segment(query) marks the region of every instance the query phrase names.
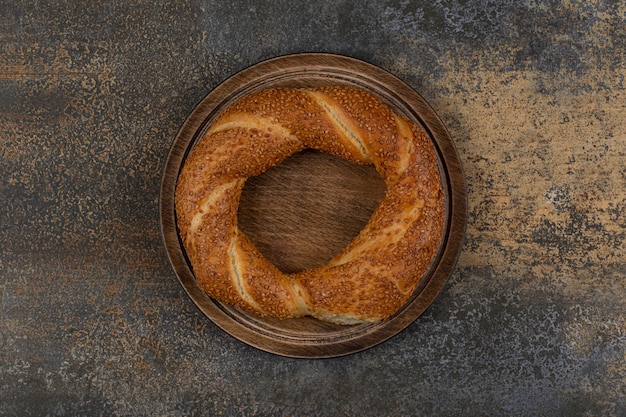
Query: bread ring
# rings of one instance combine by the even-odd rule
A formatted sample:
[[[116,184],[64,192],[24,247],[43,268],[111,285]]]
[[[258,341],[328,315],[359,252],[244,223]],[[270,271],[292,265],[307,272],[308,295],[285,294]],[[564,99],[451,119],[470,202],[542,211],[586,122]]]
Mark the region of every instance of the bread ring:
[[[291,318],[309,315],[322,320],[343,324],[380,321],[392,315],[407,301],[420,282],[436,254],[443,231],[444,215],[444,196],[434,146],[421,128],[397,114],[372,94],[361,89],[333,86],[307,89],[275,88],[251,93],[228,107],[214,122],[188,155],[178,178],[175,203],[179,233],[196,278],[208,295],[217,300],[255,314],[280,318]],[[366,226],[352,242],[325,266],[286,275],[265,258],[237,225],[237,214],[240,195],[246,179],[259,174],[305,148],[313,148],[358,163],[373,164],[386,185],[386,193]]]

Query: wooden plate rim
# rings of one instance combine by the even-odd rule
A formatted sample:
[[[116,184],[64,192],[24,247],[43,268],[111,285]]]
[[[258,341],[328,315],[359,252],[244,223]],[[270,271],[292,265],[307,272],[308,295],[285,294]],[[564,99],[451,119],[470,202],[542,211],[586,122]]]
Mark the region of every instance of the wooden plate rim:
[[[215,88],[200,102],[188,117],[177,134],[166,160],[162,178],[159,207],[162,237],[168,257],[179,281],[190,298],[203,313],[220,328],[240,341],[267,352],[294,358],[327,358],[350,354],[375,346],[400,332],[418,318],[440,293],[455,265],[462,247],[467,218],[466,188],[458,152],[445,126],[425,100],[408,85],[382,68],[357,59],[341,55],[321,53],[308,53],[282,56],[264,61],[247,68],[230,77]],[[175,218],[174,195],[176,181],[186,155],[220,111],[245,94],[270,85],[293,84],[301,81],[305,84],[313,82],[351,84],[365,88],[380,96],[408,117],[421,125],[430,136],[438,152],[442,177],[446,191],[447,217],[446,228],[439,252],[428,274],[407,304],[391,318],[379,323],[354,326],[330,326],[328,335],[320,334],[294,334],[290,332],[281,332],[280,327],[211,299],[196,282],[178,235]]]

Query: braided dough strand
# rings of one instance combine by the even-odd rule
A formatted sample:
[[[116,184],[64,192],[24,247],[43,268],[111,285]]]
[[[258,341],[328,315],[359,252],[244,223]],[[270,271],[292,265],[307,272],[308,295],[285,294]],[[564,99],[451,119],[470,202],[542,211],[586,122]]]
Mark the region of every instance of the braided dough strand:
[[[436,253],[442,235],[444,214],[444,198],[434,148],[428,137],[418,126],[398,115],[373,95],[363,90],[344,87],[325,87],[313,89],[269,89],[247,95],[226,109],[216,120],[190,153],[180,173],[176,193],[176,210],[180,235],[198,282],[211,297],[249,312],[281,318],[310,315],[323,320],[344,324],[379,321],[392,315],[407,301],[423,277]],[[312,148],[358,163],[373,164],[387,187],[386,194],[364,229],[348,246],[325,266],[293,274],[284,274],[266,259],[237,225],[237,211],[242,188],[247,178],[261,173],[305,148]]]

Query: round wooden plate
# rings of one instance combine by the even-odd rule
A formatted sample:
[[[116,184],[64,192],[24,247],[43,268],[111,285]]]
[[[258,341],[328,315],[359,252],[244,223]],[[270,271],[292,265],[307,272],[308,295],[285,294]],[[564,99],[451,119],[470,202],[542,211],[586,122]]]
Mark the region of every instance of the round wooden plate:
[[[338,55],[313,53],[283,56],[259,63],[236,74],[225,81],[207,95],[192,112],[177,134],[167,159],[161,186],[160,207],[162,234],[169,258],[180,282],[191,299],[206,316],[227,333],[248,344],[265,351],[290,357],[309,358],[335,357],[360,351],[385,341],[405,328],[420,316],[434,300],[446,282],[455,264],[461,249],[467,214],[465,183],[457,151],[444,125],[424,99],[405,83],[383,69],[356,59]],[[260,317],[243,312],[211,299],[196,282],[178,235],[174,203],[176,181],[187,154],[218,114],[239,98],[256,90],[273,87],[302,87],[324,85],[345,85],[363,88],[377,95],[406,117],[422,126],[431,138],[437,150],[446,200],[446,218],[444,234],[437,254],[427,274],[408,302],[393,316],[379,323],[345,326],[331,324],[308,318],[282,320]],[[300,163],[296,158],[287,163],[287,171],[273,175],[297,176]],[[280,249],[281,241],[275,241],[273,249]],[[250,199],[245,188],[241,199]],[[329,168],[331,174],[338,168]],[[250,191],[261,193],[263,189]]]

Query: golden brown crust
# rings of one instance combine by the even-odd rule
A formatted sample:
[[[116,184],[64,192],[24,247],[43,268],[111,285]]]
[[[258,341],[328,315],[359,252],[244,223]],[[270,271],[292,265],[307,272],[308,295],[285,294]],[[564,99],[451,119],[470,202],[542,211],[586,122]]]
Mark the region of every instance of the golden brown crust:
[[[320,319],[341,323],[379,321],[393,314],[407,301],[423,277],[436,253],[443,230],[444,212],[443,192],[434,147],[421,128],[396,114],[373,95],[363,90],[343,87],[325,87],[313,89],[268,89],[246,96],[225,110],[190,153],[179,176],[176,193],[176,209],[180,235],[198,281],[211,297],[250,312],[282,318],[311,315]],[[343,251],[323,267],[294,274],[284,274],[268,261],[237,227],[237,210],[242,187],[248,177],[259,174],[305,148],[314,148],[357,163],[373,163],[387,187],[387,192],[365,228]]]

